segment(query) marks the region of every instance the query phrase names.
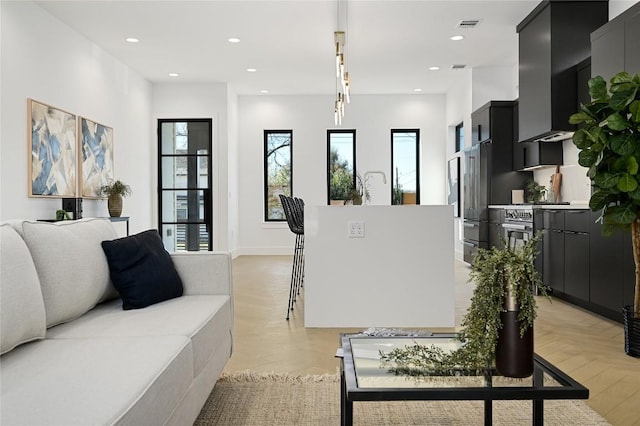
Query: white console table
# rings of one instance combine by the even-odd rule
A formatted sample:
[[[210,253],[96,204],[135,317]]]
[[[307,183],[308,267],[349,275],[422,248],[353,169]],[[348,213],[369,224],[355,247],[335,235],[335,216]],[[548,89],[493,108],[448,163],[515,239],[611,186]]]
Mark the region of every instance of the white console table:
[[[453,206],[435,206],[305,206],[305,272],[304,291],[305,327],[454,327],[455,321]],[[354,225],[356,233],[363,229],[365,237],[349,237],[349,231]]]

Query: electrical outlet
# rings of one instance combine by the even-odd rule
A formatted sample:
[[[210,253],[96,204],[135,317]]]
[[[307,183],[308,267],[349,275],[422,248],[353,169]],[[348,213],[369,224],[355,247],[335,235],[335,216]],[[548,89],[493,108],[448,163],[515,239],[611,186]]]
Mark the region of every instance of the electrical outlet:
[[[351,238],[364,238],[365,236],[365,223],[361,221],[352,221],[348,222],[348,237]]]

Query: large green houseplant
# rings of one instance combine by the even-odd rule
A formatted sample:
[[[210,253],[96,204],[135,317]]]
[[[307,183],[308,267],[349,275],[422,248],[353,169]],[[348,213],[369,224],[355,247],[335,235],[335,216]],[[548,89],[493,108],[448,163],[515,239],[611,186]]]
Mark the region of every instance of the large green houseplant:
[[[612,77],[609,91],[606,82],[600,75],[589,80],[589,91],[592,101],[588,104],[581,106],[580,111],[569,118],[571,123],[584,125],[573,135],[573,142],[579,150],[579,165],[588,168],[587,176],[591,179],[593,190],[589,203],[590,210],[602,212],[603,233],[610,236],[619,229],[631,232],[635,270],[635,289],[633,305],[633,313],[636,318],[640,318],[640,146],[640,76],[622,72]]]
[[[600,75],[588,81],[591,102],[581,106],[580,111],[570,117],[570,123],[583,125],[573,136],[573,142],[579,150],[579,165],[588,168],[587,176],[591,179],[593,190],[589,203],[590,210],[602,212],[602,233],[609,236],[620,230],[631,232],[635,270],[635,285],[633,305],[623,307],[625,331],[625,352],[632,356],[640,357],[640,75],[632,76],[626,72],[620,72],[611,78],[609,90],[605,81]]]
[[[502,375],[514,377],[526,377],[533,372],[533,325],[537,314],[536,293],[546,295],[546,290],[534,266],[540,236],[536,236],[523,245],[511,248],[505,243],[503,248],[479,249],[473,260],[469,281],[475,283],[471,304],[462,320],[459,338],[464,343],[462,347],[448,354],[434,346],[414,345],[381,354],[382,364],[394,373],[418,376],[427,375],[434,372],[456,374],[461,371],[478,371],[494,364]],[[514,351],[525,355],[522,357],[514,357]],[[506,365],[515,359],[516,364]]]

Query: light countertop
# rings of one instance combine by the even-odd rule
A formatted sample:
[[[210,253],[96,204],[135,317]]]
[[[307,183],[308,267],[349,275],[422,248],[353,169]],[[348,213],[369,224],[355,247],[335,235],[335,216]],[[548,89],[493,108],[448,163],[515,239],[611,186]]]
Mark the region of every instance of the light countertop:
[[[558,210],[562,209],[567,210],[588,210],[589,208],[588,203],[576,203],[572,204],[527,204],[505,205],[489,205],[488,207],[491,209],[527,209],[531,208],[538,209],[543,209]]]

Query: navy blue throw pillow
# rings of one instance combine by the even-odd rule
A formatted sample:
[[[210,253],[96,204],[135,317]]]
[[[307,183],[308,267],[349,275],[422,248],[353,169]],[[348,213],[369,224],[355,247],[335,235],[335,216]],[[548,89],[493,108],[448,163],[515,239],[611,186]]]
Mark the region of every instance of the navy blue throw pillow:
[[[124,310],[143,308],[162,301],[182,296],[183,292],[183,285],[169,254],[164,248],[162,240],[156,230],[148,230],[138,234],[101,243],[108,262],[112,282],[122,298]]]

